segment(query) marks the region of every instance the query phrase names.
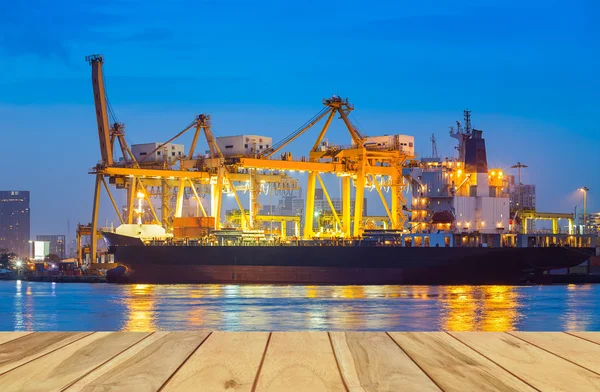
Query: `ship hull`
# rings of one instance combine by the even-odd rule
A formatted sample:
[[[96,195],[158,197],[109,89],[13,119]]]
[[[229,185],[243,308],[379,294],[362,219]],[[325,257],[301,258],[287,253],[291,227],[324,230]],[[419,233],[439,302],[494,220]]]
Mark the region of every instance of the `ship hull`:
[[[590,258],[591,250],[580,248],[444,248],[304,246],[150,246],[130,245],[109,247],[117,263],[125,268],[108,272],[107,277],[108,282],[151,283],[229,283],[272,284],[364,284],[372,285],[385,284],[518,284],[526,273],[540,273],[547,270],[575,266]]]

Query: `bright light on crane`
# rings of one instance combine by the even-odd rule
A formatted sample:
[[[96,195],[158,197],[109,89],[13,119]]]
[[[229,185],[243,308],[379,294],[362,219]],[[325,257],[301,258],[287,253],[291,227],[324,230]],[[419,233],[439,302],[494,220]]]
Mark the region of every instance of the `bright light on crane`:
[[[142,208],[142,204],[144,197],[144,193],[140,191],[140,192],[137,193],[138,203],[138,207],[137,211],[138,215],[138,224],[142,225],[142,214],[143,210]]]

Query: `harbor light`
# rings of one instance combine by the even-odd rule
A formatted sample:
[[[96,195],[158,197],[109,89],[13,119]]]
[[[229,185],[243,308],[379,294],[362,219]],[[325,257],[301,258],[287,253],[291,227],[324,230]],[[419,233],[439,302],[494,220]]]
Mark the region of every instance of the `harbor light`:
[[[21,260],[17,260],[15,263],[15,264],[19,269],[22,265],[22,261]]]

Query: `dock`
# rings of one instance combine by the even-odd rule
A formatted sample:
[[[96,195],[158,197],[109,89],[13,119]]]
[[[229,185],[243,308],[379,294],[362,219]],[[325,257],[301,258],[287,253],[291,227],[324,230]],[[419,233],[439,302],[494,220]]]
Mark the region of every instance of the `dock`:
[[[134,391],[138,392],[197,391],[565,391],[600,391],[600,332],[556,332],[458,333],[436,332],[251,332],[160,332],[0,332],[0,383],[2,392],[25,391]]]

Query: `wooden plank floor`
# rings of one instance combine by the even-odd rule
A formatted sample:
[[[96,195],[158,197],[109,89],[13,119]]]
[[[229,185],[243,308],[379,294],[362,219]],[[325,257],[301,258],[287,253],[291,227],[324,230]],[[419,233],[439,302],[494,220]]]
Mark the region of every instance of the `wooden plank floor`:
[[[490,333],[316,332],[282,332],[270,333],[202,332],[183,332],[124,333],[118,332],[38,333],[8,332],[0,333],[0,392],[57,391],[77,392],[100,391],[324,391],[600,391],[600,333],[538,333],[524,332]]]

